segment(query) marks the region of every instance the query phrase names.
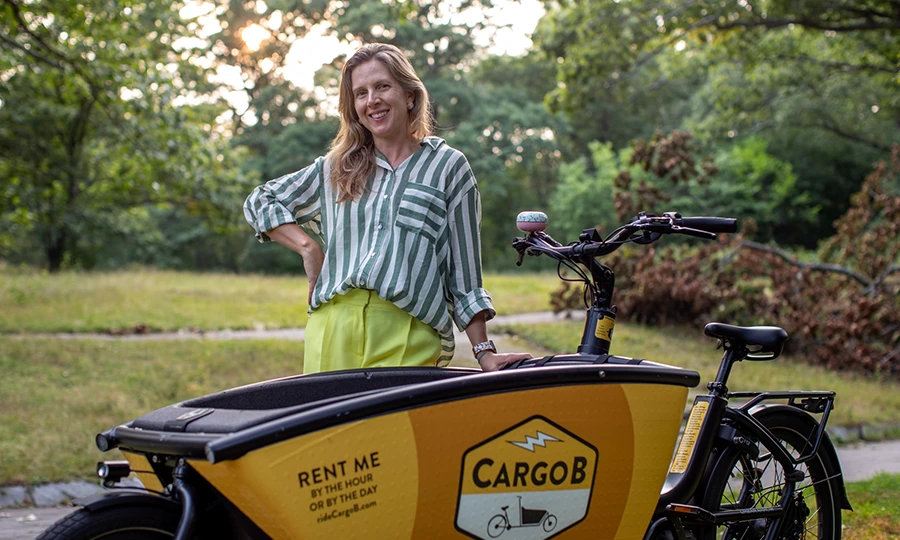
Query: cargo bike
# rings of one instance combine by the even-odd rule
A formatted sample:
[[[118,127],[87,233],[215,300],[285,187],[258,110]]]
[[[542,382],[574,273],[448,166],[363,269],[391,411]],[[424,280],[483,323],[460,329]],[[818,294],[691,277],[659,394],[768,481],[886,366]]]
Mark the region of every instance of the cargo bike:
[[[720,367],[706,394],[696,396],[689,414],[684,413],[688,390],[700,383],[699,373],[646,360],[608,354],[615,324],[614,273],[597,259],[628,243],[648,245],[671,233],[715,240],[717,233],[736,231],[736,221],[727,218],[640,214],[605,238],[590,228],[565,247],[544,232],[548,218],[540,212],[522,212],[517,223],[526,236],[514,239],[520,265],[525,254],[549,256],[571,269],[585,282],[587,306],[584,333],[577,352],[519,362],[495,374],[462,368],[386,368],[301,375],[244,386],[170,405],[95,436],[100,451],[119,449],[127,460],[98,463],[98,474],[110,491],[79,501],[82,508],[56,523],[40,539],[270,538],[382,539],[533,539],[558,538],[672,540],[841,538],[841,509],[850,509],[836,452],[825,430],[836,394],[825,391],[729,392],[726,383],[737,362],[771,360],[779,357],[788,334],[777,327],[742,327],[710,322],[703,331],[725,348]],[[144,489],[121,488],[120,481],[133,472]]]

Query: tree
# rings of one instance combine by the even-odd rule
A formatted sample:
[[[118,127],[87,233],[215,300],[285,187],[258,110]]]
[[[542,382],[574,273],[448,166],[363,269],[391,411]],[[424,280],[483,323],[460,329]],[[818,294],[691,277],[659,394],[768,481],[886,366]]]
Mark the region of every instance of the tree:
[[[201,103],[210,90],[203,69],[190,60],[195,51],[180,40],[193,34],[178,17],[171,17],[183,4],[167,0],[145,2],[123,1],[111,6],[103,0],[73,2],[2,0],[0,15],[0,190],[9,196],[0,203],[0,221],[15,224],[20,234],[35,234],[40,240],[50,271],[58,271],[81,236],[91,229],[115,229],[132,207],[173,200],[211,218],[224,195],[218,183],[235,181],[222,141],[214,131],[213,120],[218,112],[214,103]]]
[[[564,0],[543,19],[536,39],[545,53],[560,60],[559,79],[564,85],[556,96],[567,108],[573,109],[591,101],[599,85],[629,95],[641,90],[633,85],[645,70],[659,69],[658,58],[674,50],[685,53],[704,50],[711,45],[724,47],[728,53],[725,58],[770,63],[802,61],[856,73],[878,72],[896,75],[897,30],[900,25],[894,0],[857,0],[846,2],[833,2],[778,0],[746,0],[739,2],[696,1],[688,3],[665,0],[596,1]],[[843,53],[835,55],[831,48],[800,48],[770,47],[759,42],[762,37],[790,35],[796,29],[795,35],[829,37],[845,36]],[[659,85],[668,84],[666,79],[656,81]],[[845,47],[851,40],[856,47]]]
[[[202,39],[210,69],[216,72],[223,91],[233,92],[238,96],[228,101],[230,109],[224,116],[230,122],[226,134],[234,146],[246,146],[250,151],[251,159],[243,164],[244,173],[254,176],[257,183],[288,172],[278,153],[286,129],[297,133],[296,124],[310,122],[329,122],[327,108],[312,89],[296,87],[287,77],[287,68],[297,60],[295,47],[319,24],[326,24],[341,8],[340,3],[326,0],[287,0],[263,1],[216,0],[204,3],[205,10],[195,14],[190,24],[207,26],[216,30]],[[334,133],[324,138],[316,138],[310,150],[313,157],[323,154]]]
[[[831,223],[847,209],[850,195],[857,190],[872,162],[885,157],[892,142],[900,139],[900,94],[897,90],[897,57],[900,47],[896,1],[888,0],[857,0],[846,2],[750,0],[733,3],[704,1],[686,3],[663,0],[604,0],[596,2],[563,1],[542,20],[536,39],[545,55],[558,59],[558,88],[547,99],[574,118],[603,119],[578,136],[582,140],[609,140],[619,149],[631,138],[648,138],[652,130],[677,128],[691,131],[712,154],[746,137],[766,139],[768,154],[793,166],[797,191],[809,193],[811,206],[820,208],[819,220],[800,224],[790,241],[810,246],[833,231]]]
[[[302,39],[317,25],[345,43],[388,42],[405,51],[432,94],[436,117],[444,125],[452,126],[468,113],[470,104],[459,82],[463,68],[472,63],[474,51],[473,29],[485,26],[487,22],[456,22],[461,14],[490,7],[490,1],[467,0],[459,3],[414,1],[335,2],[322,0],[253,1],[221,0],[209,5],[209,12],[197,18],[214,17],[219,30],[208,37],[214,67],[236,71],[240,80],[233,88],[247,95],[246,107],[235,102],[230,113],[235,144],[249,147],[254,157],[252,165],[264,181],[286,170],[279,154],[281,143],[292,134],[303,132],[310,123],[313,127],[305,141],[313,156],[324,154],[336,130],[335,107],[337,96],[339,70],[344,58],[340,55],[316,74],[316,89],[298,88],[286,78],[287,68]],[[258,43],[244,37],[259,36]]]
[[[716,172],[709,182],[689,190],[683,189],[672,196],[671,207],[679,210],[686,214],[740,216],[746,221],[753,220],[754,238],[764,242],[773,240],[785,244],[802,244],[804,239],[802,235],[818,223],[820,208],[813,202],[809,192],[798,186],[797,177],[790,164],[776,158],[769,152],[767,141],[760,137],[749,137],[717,151],[713,161]]]
[[[609,232],[619,221],[614,210],[614,183],[620,169],[620,163],[610,143],[593,142],[590,147],[592,153],[590,162],[583,157],[571,162],[562,164],[559,169],[560,180],[550,201],[551,216],[559,216],[561,223],[553,225],[553,230],[561,241],[574,241],[583,230],[594,227]]]
[[[465,153],[478,180],[483,209],[482,228],[483,259],[487,267],[509,270],[511,257],[510,240],[517,232],[514,225],[517,212],[531,209],[546,210],[558,180],[558,168],[566,151],[565,141],[571,128],[562,115],[550,114],[543,104],[543,96],[552,84],[553,65],[535,55],[521,57],[494,57],[482,59],[457,86],[467,84],[471,102],[470,112],[450,129],[438,131],[450,143]]]

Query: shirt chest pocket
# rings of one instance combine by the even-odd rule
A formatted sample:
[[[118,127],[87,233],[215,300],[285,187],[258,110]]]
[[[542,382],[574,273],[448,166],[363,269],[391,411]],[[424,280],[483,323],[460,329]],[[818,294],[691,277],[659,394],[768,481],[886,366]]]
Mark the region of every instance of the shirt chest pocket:
[[[433,242],[437,242],[441,229],[446,221],[447,211],[444,193],[432,187],[422,185],[408,184],[401,198],[397,216],[396,225],[401,228],[413,232],[420,233]]]

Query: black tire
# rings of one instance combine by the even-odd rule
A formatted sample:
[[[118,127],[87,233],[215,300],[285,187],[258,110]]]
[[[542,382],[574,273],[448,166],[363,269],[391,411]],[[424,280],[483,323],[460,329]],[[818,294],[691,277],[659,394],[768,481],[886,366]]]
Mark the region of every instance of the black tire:
[[[556,516],[552,514],[548,514],[542,523],[542,527],[544,531],[549,533],[556,527],[557,521]]]
[[[730,509],[776,506],[780,499],[780,487],[784,482],[784,468],[772,459],[767,450],[760,445],[760,460],[754,460],[745,452],[731,446],[720,453],[703,495],[701,506],[710,511]],[[820,452],[797,468],[804,473],[804,479],[796,484],[794,492],[802,495],[802,503],[794,516],[788,518],[778,538],[794,540],[807,538],[821,540],[839,540],[841,536],[841,516],[838,498],[833,488],[831,462],[821,451]],[[776,436],[795,457],[810,450],[811,423],[794,412],[773,407],[754,416]],[[758,540],[765,537],[768,528],[773,524],[774,520],[759,519],[755,521],[704,529],[698,536],[704,540]]]
[[[507,528],[508,522],[505,516],[501,514],[497,514],[490,519],[487,528],[488,535],[492,538],[496,538],[503,534]]]
[[[133,505],[135,506],[115,506],[93,510],[82,508],[62,518],[40,535],[36,540],[158,540],[174,538],[180,518],[179,513],[158,507]]]

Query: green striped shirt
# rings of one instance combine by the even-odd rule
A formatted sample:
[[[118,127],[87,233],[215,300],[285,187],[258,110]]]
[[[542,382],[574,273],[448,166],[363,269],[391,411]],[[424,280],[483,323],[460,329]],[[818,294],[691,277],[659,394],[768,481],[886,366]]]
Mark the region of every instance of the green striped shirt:
[[[441,337],[443,351],[436,365],[444,366],[452,359],[454,348],[452,320],[462,331],[479,311],[485,311],[488,320],[495,315],[490,296],[482,286],[480,243],[480,198],[474,176],[464,155],[437,137],[427,137],[416,152],[395,169],[377,151],[375,171],[359,200],[336,204],[336,193],[329,179],[329,162],[321,156],[309,167],[268,182],[254,190],[244,204],[244,214],[261,242],[269,241],[266,232],[286,223],[296,222],[323,246],[326,260],[314,290],[311,310],[354,288],[370,289],[435,329]]]

